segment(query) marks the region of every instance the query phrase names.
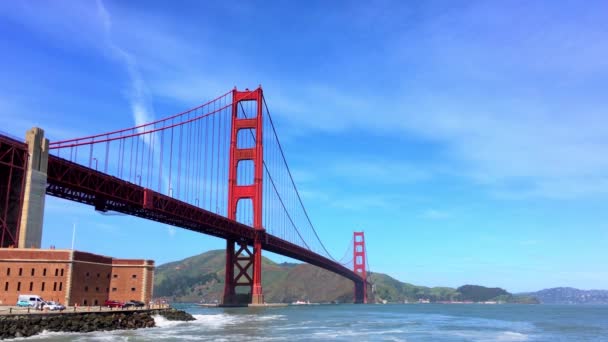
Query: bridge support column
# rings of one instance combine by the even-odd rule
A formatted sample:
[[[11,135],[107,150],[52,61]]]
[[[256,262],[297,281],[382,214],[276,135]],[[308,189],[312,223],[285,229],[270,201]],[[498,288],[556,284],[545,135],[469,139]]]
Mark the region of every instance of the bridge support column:
[[[222,306],[243,306],[251,303],[252,299],[254,268],[254,252],[252,252],[246,242],[238,242],[238,249],[236,249],[235,240],[228,240],[226,254],[226,269],[224,294],[222,302]],[[243,288],[247,288],[249,292],[237,291],[237,288]]]
[[[231,305],[235,304],[236,300],[235,295],[236,294],[235,287],[236,289],[234,278],[234,265],[235,261],[234,250],[235,240],[227,240],[226,253],[225,279],[225,283],[222,304],[227,305]]]
[[[264,298],[262,289],[261,278],[261,268],[262,264],[261,249],[261,240],[260,235],[257,231],[255,235],[254,245],[254,249],[253,276],[253,284],[251,304],[264,304]]]
[[[40,128],[35,127],[26,132],[26,142],[28,146],[29,160],[25,183],[25,188],[19,233],[18,248],[41,248],[42,229],[47,178],[48,158],[48,147],[49,143],[48,139],[44,138],[44,131]]]
[[[356,281],[355,283],[354,281],[354,303],[357,304],[362,304],[367,303],[365,286],[365,282],[360,281]]]
[[[367,287],[366,254],[365,245],[364,232],[354,232],[354,236],[353,239],[354,243],[353,254],[353,258],[354,272],[360,275],[362,281],[356,281],[355,286],[354,303],[367,303]]]
[[[226,286],[224,296],[224,304],[228,304],[229,299],[239,297],[233,289],[238,286],[250,285],[250,293],[249,304],[264,304],[262,285],[262,260],[261,253],[264,228],[262,223],[263,165],[263,136],[262,132],[263,104],[263,97],[262,88],[251,91],[238,91],[234,89],[232,93],[232,117],[229,168],[228,205],[228,218],[236,221],[237,206],[239,201],[243,199],[251,199],[253,210],[253,242],[249,237],[247,242],[243,242],[236,253],[230,252],[231,245],[234,252],[234,242],[228,241],[227,254],[232,256],[227,256],[226,273]],[[252,184],[239,184],[237,177],[237,170],[241,161],[253,161],[254,177]],[[238,133],[242,130],[250,130],[255,140],[253,147],[239,147]],[[244,113],[242,102],[256,102],[256,117],[247,117]],[[249,251],[247,243],[253,244],[253,252]],[[243,283],[238,280],[244,277],[249,282]],[[248,270],[252,267],[251,276]],[[239,272],[235,278],[235,271]],[[243,252],[249,255],[244,257]],[[239,270],[234,268],[235,264]],[[229,275],[232,279],[228,280]]]

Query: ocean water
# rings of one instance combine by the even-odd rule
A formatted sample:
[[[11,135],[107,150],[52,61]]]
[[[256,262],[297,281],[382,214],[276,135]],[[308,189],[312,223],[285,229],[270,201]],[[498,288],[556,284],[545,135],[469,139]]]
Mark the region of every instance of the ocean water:
[[[156,316],[157,328],[126,331],[98,332],[84,334],[46,332],[40,335],[21,340],[70,341],[239,341],[247,340],[280,341],[504,341],[608,341],[608,306],[522,305],[445,305],[435,304],[373,305],[306,305],[277,308],[241,308],[237,309],[203,308],[193,305],[184,305],[180,307],[194,315],[196,322],[171,322]]]

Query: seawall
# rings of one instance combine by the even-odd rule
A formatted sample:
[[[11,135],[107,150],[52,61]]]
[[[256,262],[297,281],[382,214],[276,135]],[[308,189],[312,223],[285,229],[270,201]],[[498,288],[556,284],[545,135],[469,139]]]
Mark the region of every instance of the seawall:
[[[188,321],[194,319],[191,315],[183,311],[169,308],[170,309],[152,309],[120,311],[86,312],[40,313],[5,315],[0,315],[0,339],[7,339],[19,337],[29,337],[45,331],[62,332],[78,332],[83,333],[97,331],[122,330],[155,327],[153,315],[160,315],[169,320]]]

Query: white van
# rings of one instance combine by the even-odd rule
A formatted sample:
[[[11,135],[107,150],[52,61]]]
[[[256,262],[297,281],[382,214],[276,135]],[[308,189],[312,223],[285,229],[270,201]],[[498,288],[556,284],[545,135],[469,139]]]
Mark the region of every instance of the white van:
[[[28,306],[36,308],[40,308],[43,303],[45,303],[45,302],[39,295],[27,294],[22,294],[18,296],[17,306]]]

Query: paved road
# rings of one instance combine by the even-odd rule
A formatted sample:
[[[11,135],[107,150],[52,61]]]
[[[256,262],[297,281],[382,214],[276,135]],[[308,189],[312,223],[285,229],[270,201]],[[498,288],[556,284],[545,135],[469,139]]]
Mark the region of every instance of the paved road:
[[[42,311],[31,308],[27,308],[14,306],[0,306],[0,315],[7,315],[14,314],[12,315],[33,314],[57,314],[61,313],[84,312],[105,312],[114,311],[118,312],[123,311],[138,311],[149,310],[164,309],[169,308],[169,304],[154,304],[156,305],[147,306],[140,308],[131,307],[120,309],[122,308],[111,308],[100,306],[90,306],[66,307],[66,309],[62,311],[50,311],[46,310]]]

